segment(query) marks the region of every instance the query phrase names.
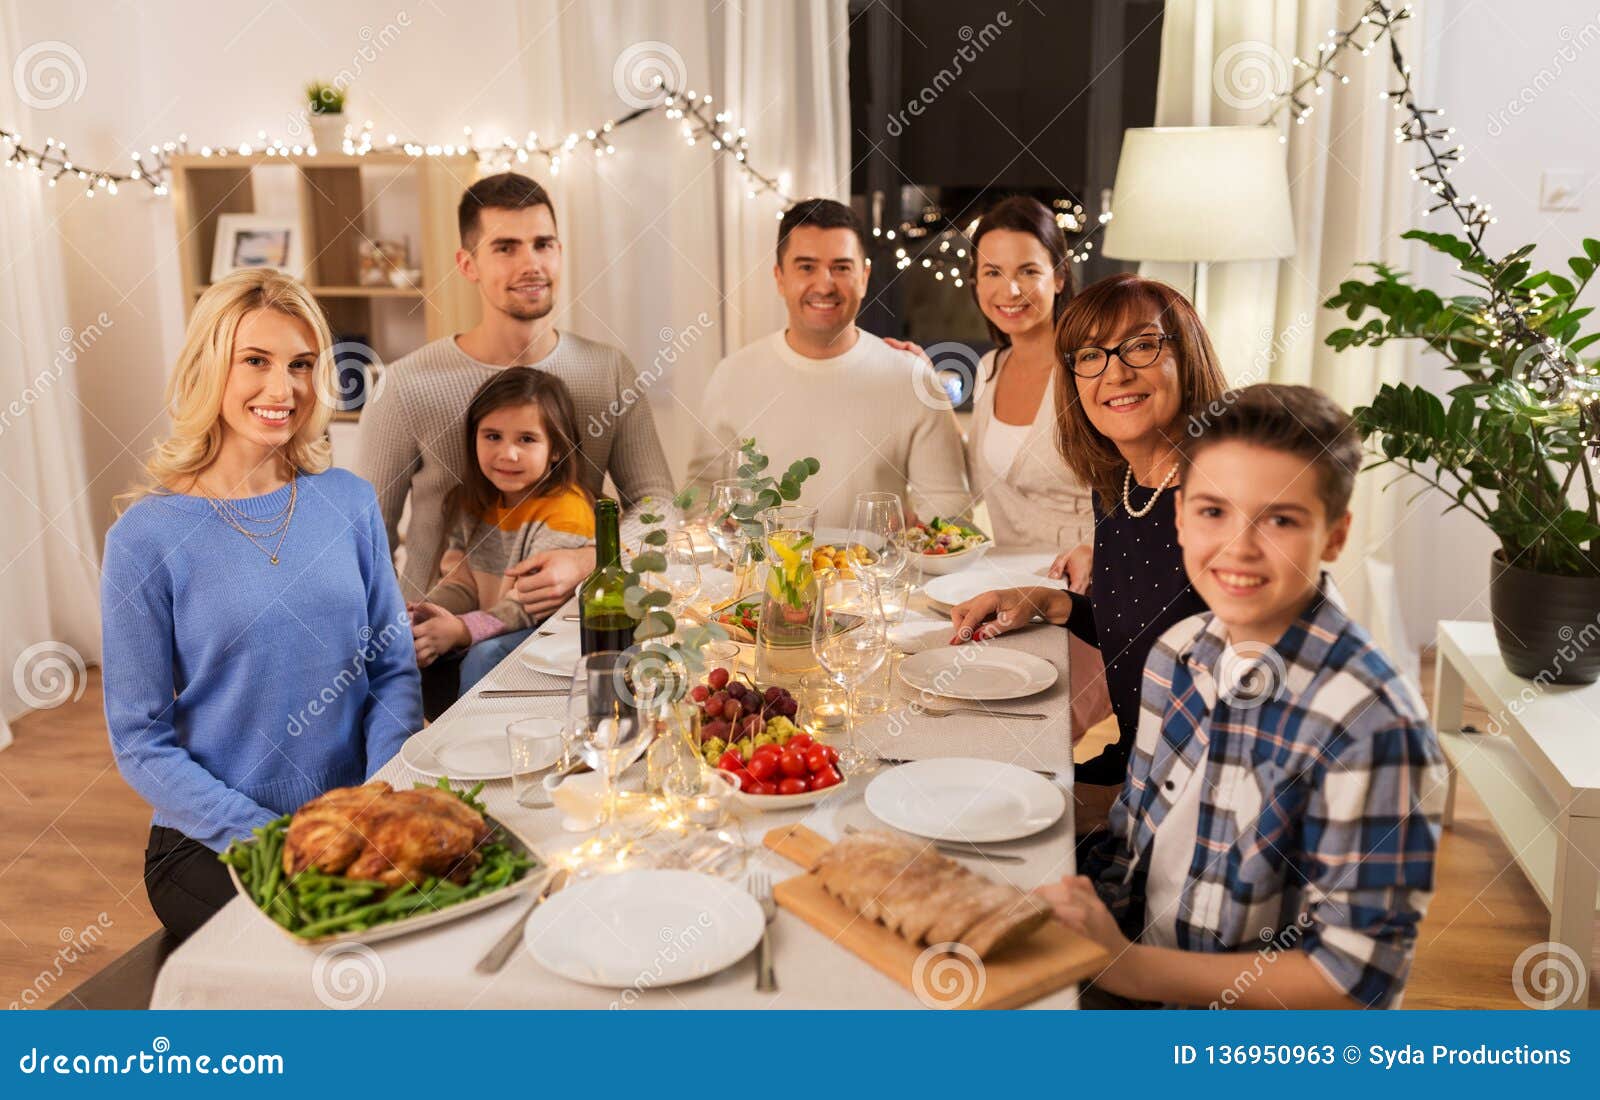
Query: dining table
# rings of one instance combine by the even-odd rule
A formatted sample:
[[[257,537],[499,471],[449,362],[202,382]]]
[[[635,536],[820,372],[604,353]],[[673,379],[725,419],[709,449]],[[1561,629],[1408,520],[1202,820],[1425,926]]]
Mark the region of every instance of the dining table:
[[[714,974],[682,984],[618,989],[573,982],[543,968],[522,944],[498,973],[482,974],[474,966],[527,908],[520,899],[415,932],[366,944],[305,945],[295,942],[242,896],[235,898],[168,957],[157,979],[149,1007],[157,1009],[372,1007],[402,1009],[596,1009],[612,1007],[739,1009],[914,1009],[931,1004],[783,908],[770,927],[776,992],[757,992],[755,953]],[[1075,873],[1067,634],[1056,626],[1036,624],[983,643],[1045,659],[1059,672],[1053,685],[1024,699],[972,704],[978,712],[932,717],[906,705],[916,693],[896,676],[887,713],[862,717],[856,736],[871,760],[905,761],[959,757],[1000,761],[1045,774],[1064,791],[1066,810],[1054,824],[1030,837],[982,846],[1020,861],[961,856],[964,866],[1025,889]],[[576,631],[576,602],[569,602],[440,717],[436,723],[563,716],[566,695],[495,696],[496,691],[556,692],[570,682],[536,660],[539,651],[566,651]],[[850,777],[843,787],[811,805],[783,810],[740,809],[727,831],[741,840],[739,884],[750,872],[765,871],[776,881],[804,872],[761,843],[770,829],[797,822],[834,841],[850,829],[883,828],[863,801],[872,773]],[[586,839],[558,809],[521,806],[508,779],[488,782],[479,796],[490,813],[547,857],[569,850]],[[935,623],[949,608],[932,604],[918,584],[908,605],[907,622],[894,636],[919,635],[923,645],[949,643]],[[993,553],[968,568],[1000,576],[1027,573],[1043,578],[1050,555]],[[373,775],[401,789],[432,778],[415,773],[398,754]],[[1079,997],[1074,984],[1034,1000],[1034,1008],[1075,1008]],[[1043,721],[1006,717],[1008,711],[1043,712]]]

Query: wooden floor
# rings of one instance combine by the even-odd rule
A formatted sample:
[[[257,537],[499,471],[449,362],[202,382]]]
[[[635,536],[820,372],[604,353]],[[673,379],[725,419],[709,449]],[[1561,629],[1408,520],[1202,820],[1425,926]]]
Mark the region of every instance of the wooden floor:
[[[145,898],[140,878],[148,821],[148,807],[123,782],[112,761],[104,729],[98,672],[93,672],[81,699],[15,723],[16,743],[0,753],[0,1009],[47,1005],[158,928]],[[1439,887],[1421,932],[1420,944],[1405,1003],[1408,1008],[1518,1008],[1512,984],[1513,965],[1525,949],[1548,939],[1548,913],[1507,852],[1469,787],[1461,786],[1455,828],[1446,831],[1440,852]],[[1483,726],[1484,714],[1469,709],[1467,720]],[[1600,993],[1591,993],[1590,1007],[1600,1007]],[[1591,991],[1600,987],[1600,971],[1591,978]],[[1431,667],[1424,667],[1424,682],[1431,687]]]

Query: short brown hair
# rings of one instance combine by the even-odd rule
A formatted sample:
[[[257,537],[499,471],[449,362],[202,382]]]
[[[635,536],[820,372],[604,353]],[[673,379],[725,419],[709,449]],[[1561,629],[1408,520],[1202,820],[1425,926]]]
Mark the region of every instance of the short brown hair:
[[[481,178],[465,190],[458,206],[458,229],[462,248],[470,251],[475,247],[480,226],[480,215],[484,207],[515,210],[543,206],[550,210],[552,221],[556,218],[553,205],[545,188],[535,180],[521,174],[509,171]]]
[[[794,230],[806,226],[824,229],[849,229],[856,235],[864,258],[867,250],[864,227],[849,206],[834,200],[823,198],[809,198],[798,201],[784,212],[779,227],[776,249],[777,263],[781,266],[789,237]]]
[[[1334,400],[1315,388],[1301,385],[1262,383],[1223,393],[1212,409],[1196,419],[1179,449],[1180,469],[1185,475],[1198,454],[1209,446],[1234,440],[1299,457],[1318,470],[1318,491],[1330,523],[1345,515],[1363,459],[1361,437],[1353,420]]]
[[[1120,497],[1126,463],[1113,442],[1094,429],[1080,400],[1070,364],[1073,351],[1121,329],[1139,310],[1155,311],[1162,330],[1172,335],[1177,360],[1181,403],[1177,419],[1189,417],[1217,399],[1228,388],[1208,336],[1193,306],[1181,293],[1164,283],[1125,273],[1100,279],[1074,296],[1060,316],[1056,329],[1058,383],[1056,387],[1057,441],[1062,458],[1081,482],[1098,494],[1103,507],[1109,510]],[[1178,433],[1168,440],[1176,446]]]

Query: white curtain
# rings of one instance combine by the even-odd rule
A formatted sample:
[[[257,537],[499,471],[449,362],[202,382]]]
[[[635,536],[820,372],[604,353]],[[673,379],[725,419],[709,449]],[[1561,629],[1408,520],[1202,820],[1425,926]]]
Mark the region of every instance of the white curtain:
[[[657,113],[629,124],[613,155],[597,159],[583,142],[555,176],[535,161],[526,170],[551,187],[565,250],[563,323],[580,334],[621,346],[648,381],[649,397],[676,477],[683,479],[707,377],[721,357],[781,325],[784,313],[770,277],[780,200],[769,193],[752,200],[730,158],[716,156],[703,143],[689,149],[677,123]],[[532,96],[533,125],[544,136],[627,115],[657,73],[705,95],[748,131],[751,163],[796,196],[818,194],[848,200],[847,10],[845,0],[776,0],[756,6],[695,2],[646,4],[624,0],[588,0],[582,5],[537,0],[522,9],[520,54]]]
[[[1288,140],[1288,169],[1297,242],[1295,256],[1283,260],[1211,265],[1206,323],[1232,382],[1276,381],[1314,385],[1349,408],[1369,400],[1381,383],[1405,378],[1415,352],[1403,346],[1335,352],[1323,343],[1328,332],[1350,322],[1320,305],[1362,262],[1381,261],[1402,269],[1414,268],[1414,249],[1399,234],[1415,226],[1422,194],[1410,177],[1415,151],[1393,140],[1394,115],[1381,93],[1395,85],[1387,47],[1365,56],[1348,50],[1338,67],[1350,83],[1331,81],[1304,124],[1279,123]],[[1168,0],[1165,10],[1156,113],[1157,126],[1255,124],[1265,119],[1269,94],[1301,74],[1288,63],[1293,56],[1311,57],[1331,28],[1349,28],[1367,5],[1359,0]],[[1391,562],[1405,494],[1380,491],[1387,478],[1372,472],[1358,481],[1351,542],[1333,572],[1359,621],[1396,624],[1379,643],[1414,672],[1416,657],[1397,621],[1398,607],[1385,570],[1367,571],[1366,561]],[[1417,57],[1427,5],[1413,0],[1414,18],[1402,24],[1398,41],[1409,58]],[[1182,266],[1146,265],[1152,274],[1186,289],[1191,275]],[[1199,102],[1196,85],[1209,94],[1209,102]]]
[[[52,210],[41,182],[29,173],[0,170],[0,518],[0,722],[0,749],[13,739],[7,723],[29,710],[59,705],[83,691],[84,666],[99,661],[98,551],[89,520],[81,419],[85,414],[75,395],[74,361],[88,342],[112,338],[114,318],[69,317]],[[0,116],[29,136],[32,119],[15,91],[15,80],[0,80]],[[26,44],[17,41],[11,8],[0,5],[0,58],[14,59]]]

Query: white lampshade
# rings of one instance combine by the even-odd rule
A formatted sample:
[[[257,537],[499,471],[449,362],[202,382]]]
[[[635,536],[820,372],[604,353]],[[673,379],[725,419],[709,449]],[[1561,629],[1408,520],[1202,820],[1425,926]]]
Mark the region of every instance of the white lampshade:
[[[1274,128],[1259,126],[1134,128],[1125,132],[1113,193],[1112,219],[1107,226],[1102,248],[1106,256],[1124,260],[1207,262],[1271,259],[1292,255],[1295,247],[1286,165],[1286,150]]]

